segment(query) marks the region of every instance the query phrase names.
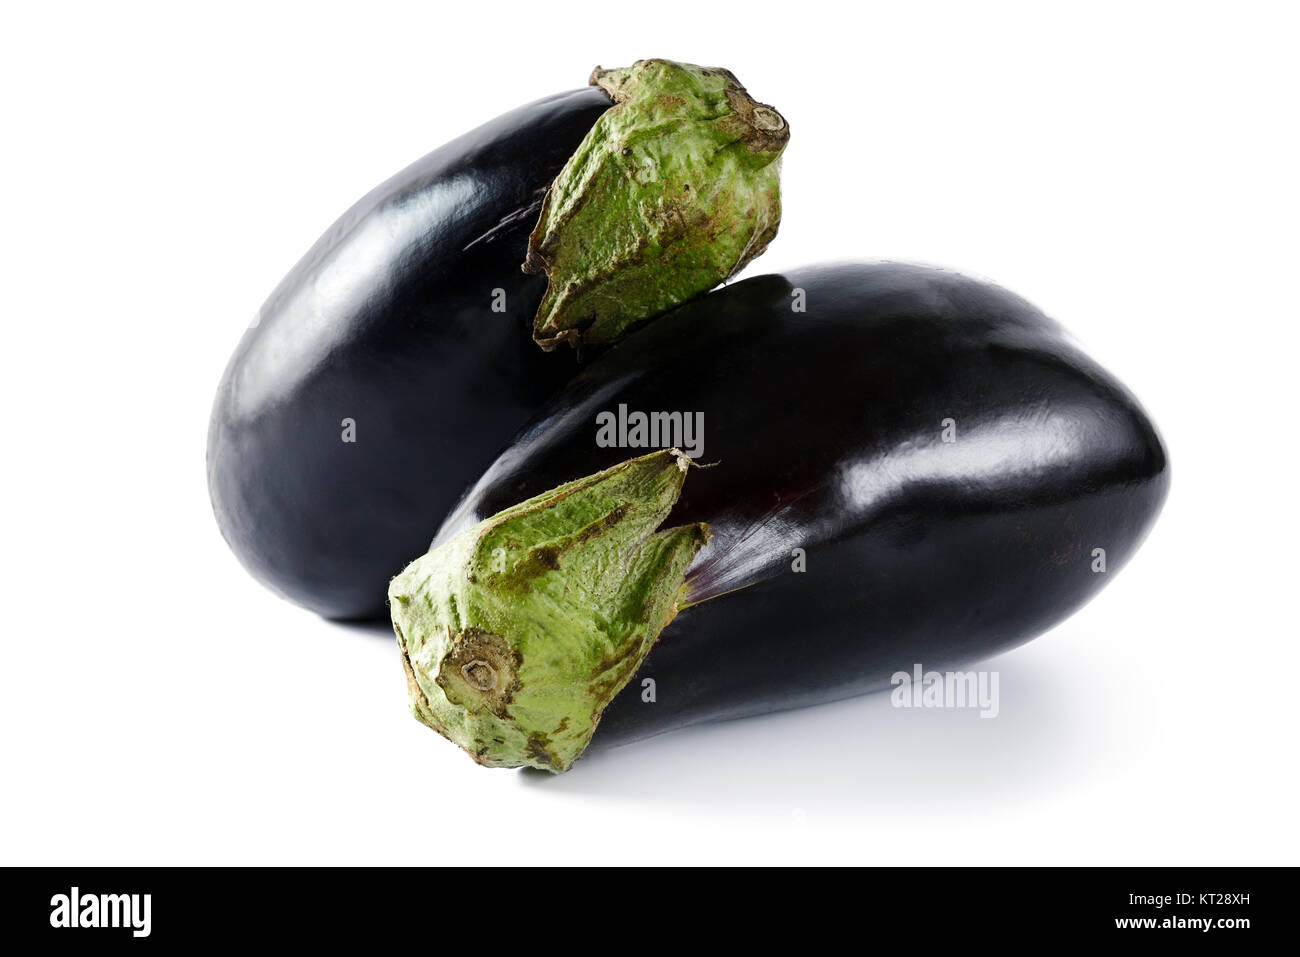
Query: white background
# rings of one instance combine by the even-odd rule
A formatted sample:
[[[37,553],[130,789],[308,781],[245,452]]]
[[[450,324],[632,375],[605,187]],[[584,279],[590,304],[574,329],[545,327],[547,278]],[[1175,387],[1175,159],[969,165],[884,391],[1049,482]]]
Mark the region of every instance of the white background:
[[[0,27],[3,357],[3,639],[0,651],[0,862],[45,864],[661,862],[1064,863],[1297,863],[1296,388],[1298,226],[1296,19],[1284,4],[715,4],[490,4],[220,5],[203,15],[175,5],[11,8]],[[402,672],[389,632],[326,623],[274,597],[246,576],[219,536],[206,497],[203,444],[212,395],[228,356],[268,291],[334,218],[373,185],[442,142],[518,104],[584,83],[590,70],[653,55],[726,66],[791,121],[782,234],[751,273],[832,258],[900,258],[943,264],[995,279],[1058,317],[1145,402],[1172,450],[1174,492],[1147,546],[1095,602],[1049,634],[987,666],[1001,670],[1001,716],[892,710],[883,696],[676,734],[588,759],[561,778],[482,769],[408,716]]]

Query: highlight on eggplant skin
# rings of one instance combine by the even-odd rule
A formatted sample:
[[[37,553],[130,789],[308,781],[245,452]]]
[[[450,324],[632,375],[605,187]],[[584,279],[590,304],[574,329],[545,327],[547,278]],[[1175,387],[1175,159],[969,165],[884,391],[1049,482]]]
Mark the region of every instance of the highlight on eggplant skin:
[[[684,608],[662,634],[639,670],[606,710],[590,747],[610,746],[707,720],[732,718],[835,700],[886,686],[893,672],[952,668],[1004,651],[1049,629],[1094,596],[1131,559],[1162,506],[1170,482],[1166,452],[1157,431],[1131,392],[1070,342],[1059,327],[1023,299],[997,287],[942,270],[877,262],[815,267],[745,280],[687,304],[624,340],[587,368],[519,434],[448,517],[436,541],[577,475],[595,472],[638,451],[597,447],[596,416],[616,409],[703,413],[705,469],[695,469],[668,521],[707,522],[713,537],[687,573]],[[655,703],[641,700],[644,678],[655,681]],[[796,548],[804,554],[804,571],[794,571]]]
[[[546,355],[531,341],[531,325],[547,284],[544,277],[524,275],[520,266],[545,190],[611,102],[601,90],[589,87],[545,98],[514,110],[437,149],[376,188],[338,219],[271,294],[230,360],[214,403],[208,435],[207,466],[211,500],[222,535],[251,574],[284,597],[329,618],[385,618],[387,582],[407,562],[423,553],[430,531],[510,436],[577,368],[570,355]]]

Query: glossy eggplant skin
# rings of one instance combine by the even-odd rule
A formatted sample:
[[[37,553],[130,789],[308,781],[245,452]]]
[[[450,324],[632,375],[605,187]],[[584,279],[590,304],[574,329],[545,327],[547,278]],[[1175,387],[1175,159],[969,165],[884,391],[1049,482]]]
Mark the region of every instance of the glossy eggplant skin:
[[[901,264],[846,264],[745,280],[660,318],[594,362],[520,434],[449,517],[438,539],[520,500],[635,453],[596,447],[595,416],[605,410],[704,412],[704,469],[692,470],[669,524],[705,520],[714,534],[687,576],[687,605],[664,631],[639,672],[606,710],[591,747],[616,744],[706,720],[731,718],[828,701],[888,686],[895,671],[954,669],[1039,635],[1091,598],[1131,556],[1153,523],[1167,492],[1170,474],[1161,438],[1133,396],[1029,303],[999,288],[941,270]],[[643,678],[655,679],[655,702],[643,702]]]
[[[545,277],[524,275],[521,266],[544,191],[610,102],[601,90],[588,88],[546,98],[512,111],[434,151],[372,191],[339,219],[275,289],[238,346],[219,387],[210,422],[207,458],[210,494],[221,532],[252,575],[292,601],[333,619],[385,618],[387,581],[427,547],[428,535],[490,459],[577,368],[571,355],[545,355],[531,340],[531,323],[546,285]]]

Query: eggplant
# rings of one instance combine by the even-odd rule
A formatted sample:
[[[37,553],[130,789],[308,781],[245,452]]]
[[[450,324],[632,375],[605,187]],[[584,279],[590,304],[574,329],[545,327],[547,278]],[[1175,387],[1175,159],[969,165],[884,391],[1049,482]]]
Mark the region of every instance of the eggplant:
[[[531,326],[547,280],[521,272],[524,251],[545,191],[611,101],[595,87],[554,95],[514,110],[437,149],[376,188],[340,217],[273,291],[234,353],[219,387],[209,427],[207,466],[212,503],[221,532],[251,574],[283,596],[326,617],[348,619],[386,616],[386,583],[405,562],[418,555],[455,500],[514,432],[576,369],[572,356],[546,356],[531,340]]]
[[[775,109],[753,101],[729,71],[650,59],[623,70],[595,71],[587,88],[546,98],[513,111],[434,151],[372,191],[334,224],[271,294],[229,362],[214,403],[206,452],[210,495],[221,532],[250,573],[283,596],[329,618],[386,618],[385,585],[422,547],[459,496],[528,417],[578,368],[575,355],[545,356],[559,342],[600,347],[667,308],[705,292],[767,247],[780,220],[777,172],[789,129]]]
[[[744,280],[677,309],[619,343],[584,370],[528,424],[468,493],[438,533],[435,551],[505,509],[654,445],[685,445],[707,468],[692,468],[666,521],[686,528],[705,523],[712,536],[685,573],[676,615],[596,722],[590,748],[615,745],[693,724],[816,704],[887,687],[894,673],[955,668],[1003,651],[1044,632],[1090,599],[1132,557],[1161,508],[1170,482],[1167,456],[1157,430],[1131,393],[1072,343],[1060,327],[1024,300],[998,287],[940,269],[876,262],[814,267]],[[704,427],[693,437],[664,417],[654,437],[637,414],[675,413]],[[478,760],[558,768],[534,754],[510,761],[490,753]],[[403,609],[393,608],[404,650]]]

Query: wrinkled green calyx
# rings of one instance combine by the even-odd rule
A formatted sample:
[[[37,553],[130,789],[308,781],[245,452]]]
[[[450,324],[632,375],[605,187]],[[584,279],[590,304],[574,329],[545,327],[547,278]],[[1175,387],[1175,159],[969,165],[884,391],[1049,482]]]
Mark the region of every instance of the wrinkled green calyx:
[[[545,272],[550,282],[534,323],[534,339],[547,351],[562,343],[595,345],[610,343],[634,326],[716,286],[763,252],[776,234],[780,219],[779,158],[789,138],[789,128],[777,110],[754,101],[729,71],[660,60],[643,60],[626,69],[596,70],[590,80],[608,93],[615,105],[602,115],[550,187],[529,243],[525,272]]]
[[[709,536],[703,523],[658,531],[680,493],[690,460],[674,449],[629,460],[605,471],[567,484],[504,511],[459,534],[411,564],[389,584],[390,612],[404,662],[412,711],[418,719],[462,747],[480,764],[501,767],[531,766],[552,771],[567,770],[587,746],[605,707],[632,677],[663,628],[674,616],[687,567]]]

